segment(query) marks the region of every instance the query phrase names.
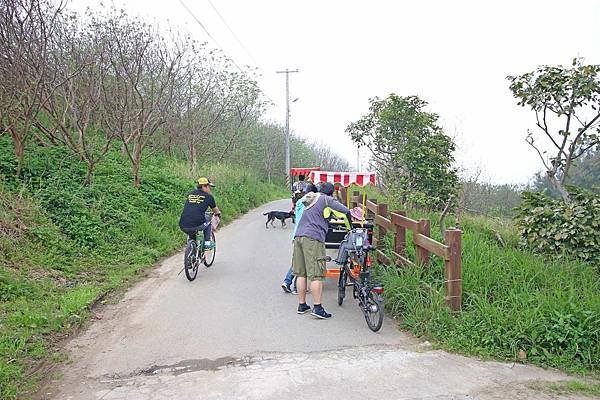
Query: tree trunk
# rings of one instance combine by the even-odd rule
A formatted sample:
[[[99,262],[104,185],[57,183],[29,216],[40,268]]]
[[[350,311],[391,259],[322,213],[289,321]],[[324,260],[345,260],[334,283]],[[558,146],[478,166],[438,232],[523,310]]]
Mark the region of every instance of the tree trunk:
[[[219,159],[218,160],[219,163],[223,161],[226,155],[230,150],[232,147],[234,143],[236,138],[239,136],[240,132],[240,128],[238,127],[232,135],[221,155]]]
[[[168,154],[172,157],[174,157],[173,145],[172,141],[172,137],[169,135],[167,139],[167,150]]]
[[[24,151],[25,153],[24,144],[24,139],[11,129],[11,135],[13,139],[14,151],[17,163],[15,172],[17,177],[21,177],[22,169],[24,162]]]
[[[95,167],[95,163],[91,161],[88,161],[87,167],[87,171],[86,176],[84,181],[84,185],[88,186],[91,182],[93,177],[93,172]]]
[[[136,140],[134,144],[133,152],[132,157],[132,167],[133,183],[135,188],[140,187],[141,182],[140,175],[141,158],[142,152],[142,148],[140,140]]]
[[[569,194],[568,192],[562,183],[557,179],[556,178],[555,173],[551,171],[547,171],[547,176],[549,181],[554,188],[558,191],[562,198],[566,203],[571,203],[571,199]]]
[[[188,145],[188,159],[190,170],[190,171],[194,171],[197,165],[197,152],[196,147],[192,141]]]

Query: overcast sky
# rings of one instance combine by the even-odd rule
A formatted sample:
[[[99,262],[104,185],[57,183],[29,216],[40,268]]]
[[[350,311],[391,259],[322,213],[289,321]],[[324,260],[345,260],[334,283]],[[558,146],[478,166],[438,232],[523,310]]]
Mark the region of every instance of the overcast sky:
[[[524,183],[541,165],[534,152],[524,141],[527,129],[533,127],[533,113],[517,106],[508,89],[507,75],[526,72],[542,64],[569,64],[573,57],[580,56],[590,63],[600,63],[600,2],[594,1],[432,1],[363,1],[211,0],[214,5],[246,48],[240,46],[207,0],[183,0],[228,55],[239,64],[257,66],[261,75],[260,84],[265,94],[277,104],[268,111],[268,118],[283,123],[285,115],[284,77],[274,71],[286,68],[299,69],[299,73],[291,75],[291,97],[300,99],[292,106],[291,128],[301,136],[326,143],[356,164],[356,150],[344,131],[347,125],[367,112],[369,97],[383,97],[392,92],[402,95],[418,95],[430,103],[430,110],[438,114],[447,133],[455,137],[459,147],[456,156],[459,165],[470,171],[480,168],[486,179],[498,183]],[[215,44],[177,0],[114,0],[114,4],[155,23],[175,26],[190,33],[199,40]],[[98,1],[72,0],[72,8],[97,7]]]

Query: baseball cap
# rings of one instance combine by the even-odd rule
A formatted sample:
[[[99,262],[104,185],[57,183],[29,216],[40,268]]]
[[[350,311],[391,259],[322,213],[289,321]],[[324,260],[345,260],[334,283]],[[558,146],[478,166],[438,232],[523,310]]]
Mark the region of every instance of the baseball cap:
[[[212,187],[216,187],[215,186],[208,178],[204,177],[200,177],[197,182],[199,184],[197,185],[203,186],[208,185]]]

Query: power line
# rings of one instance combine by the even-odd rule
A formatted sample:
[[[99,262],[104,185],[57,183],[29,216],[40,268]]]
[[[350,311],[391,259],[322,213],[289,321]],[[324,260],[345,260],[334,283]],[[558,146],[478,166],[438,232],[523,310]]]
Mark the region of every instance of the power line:
[[[231,56],[229,56],[222,46],[219,43],[210,33],[204,25],[196,16],[187,6],[183,1],[184,0],[178,0],[179,2],[192,17],[201,27],[205,32],[223,52],[231,61],[237,68],[240,72],[245,73],[245,72],[235,61]]]
[[[210,33],[207,29],[186,4],[182,0],[178,0],[179,2],[190,15],[200,26],[204,31],[213,41],[217,46],[230,60],[241,73],[246,74],[247,71],[243,70],[236,62],[224,49],[214,37]],[[271,103],[276,104],[259,86],[258,89]],[[233,34],[233,31],[229,27],[213,5],[213,7],[217,13]],[[253,57],[249,54],[251,58]]]
[[[220,18],[229,31],[238,43],[250,58],[254,64],[258,64],[254,58],[247,48],[244,45],[226,21],[222,15],[218,10],[211,0],[207,0],[208,2],[215,12]]]
[[[235,39],[240,46],[246,53],[255,65],[258,64],[250,52],[247,48],[241,41],[216,7],[211,0],[207,0],[210,5],[226,27]],[[271,103],[275,104],[274,100],[271,99],[263,90],[259,88],[262,93]]]

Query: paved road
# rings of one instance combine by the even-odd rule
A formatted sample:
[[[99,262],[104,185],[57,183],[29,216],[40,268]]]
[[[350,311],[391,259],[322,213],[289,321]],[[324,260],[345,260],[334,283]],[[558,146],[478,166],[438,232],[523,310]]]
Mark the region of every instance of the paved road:
[[[217,233],[218,251],[214,267],[201,270],[196,281],[189,283],[183,274],[179,275],[182,253],[169,258],[152,272],[150,278],[131,289],[120,302],[102,309],[102,318],[93,322],[86,331],[68,344],[71,360],[63,369],[60,378],[50,383],[40,396],[49,399],[285,399],[298,397],[364,399],[376,397],[402,399],[424,398],[449,399],[480,399],[516,398],[515,394],[531,393],[527,383],[536,379],[547,380],[565,379],[562,375],[531,367],[474,360],[431,349],[411,336],[398,330],[393,320],[386,319],[383,329],[376,335],[367,328],[361,313],[351,300],[338,308],[334,281],[326,284],[323,303],[335,316],[327,321],[295,313],[297,302],[295,296],[283,294],[279,286],[291,258],[291,229],[265,229],[263,211],[288,209],[288,200],[271,203],[242,217]],[[535,398],[547,398],[537,392]]]

